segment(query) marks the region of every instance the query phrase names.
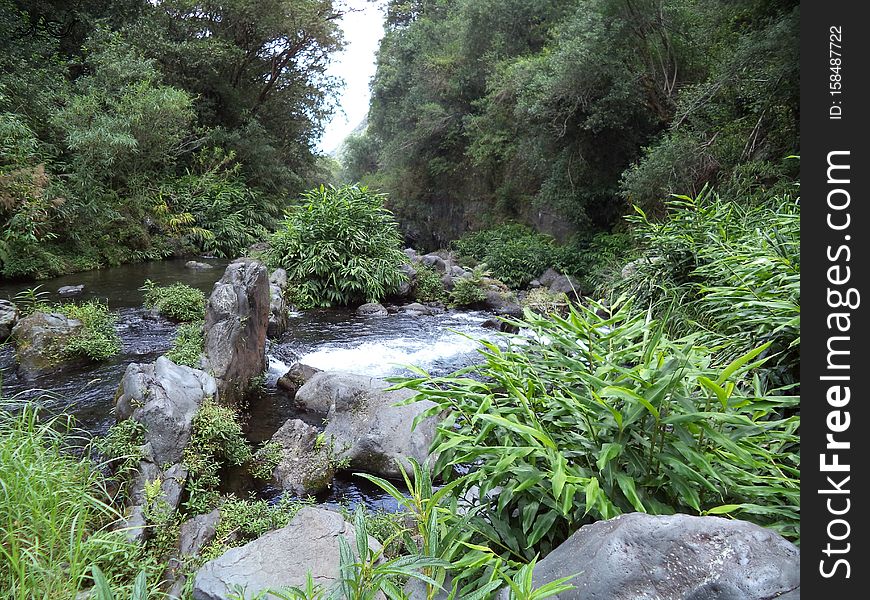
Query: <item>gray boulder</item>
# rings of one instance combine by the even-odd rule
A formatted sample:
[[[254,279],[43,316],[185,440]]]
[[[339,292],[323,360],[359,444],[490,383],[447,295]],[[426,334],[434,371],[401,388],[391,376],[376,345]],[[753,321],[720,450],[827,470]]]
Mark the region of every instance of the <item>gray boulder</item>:
[[[432,267],[442,274],[448,272],[450,268],[450,264],[445,259],[438,255],[433,253],[431,253],[421,257],[422,264],[428,267]]]
[[[549,291],[556,294],[563,293],[572,298],[579,298],[581,292],[579,282],[573,278],[567,275],[560,275],[549,284]]]
[[[325,588],[332,588],[339,579],[339,538],[343,537],[355,551],[355,529],[337,513],[319,508],[307,507],[300,510],[287,526],[268,533],[242,547],[232,549],[201,567],[194,578],[193,600],[228,600],[236,587],[244,589],[244,599],[250,599],[267,590],[292,586],[303,587],[309,571],[315,583]],[[370,537],[369,544],[371,549],[380,549],[378,542]],[[379,594],[375,597],[382,600],[383,596]]]
[[[151,364],[134,363],[129,365],[122,379],[116,401],[116,413],[119,420],[131,418],[145,425],[145,440],[151,447],[154,462],[159,465],[179,463],[181,459],[183,451],[190,439],[193,418],[206,397],[214,397],[217,392],[215,379],[203,371],[177,365],[163,355]]]
[[[296,393],[309,379],[322,370],[297,362],[295,362],[285,374],[278,379],[277,386],[295,398]]]
[[[513,295],[509,292],[494,289],[490,289],[485,292],[486,296],[484,303],[485,307],[497,315],[504,316],[520,317],[523,313],[521,305],[515,299]]]
[[[774,532],[744,521],[684,515],[654,516],[638,513],[631,513],[583,527],[538,563],[534,571],[534,585],[539,586],[559,578],[579,574],[570,582],[575,588],[554,597],[563,600],[636,600],[640,599],[727,600],[760,600],[777,599],[798,600],[800,596],[800,558],[798,548]],[[507,592],[503,590],[499,600],[507,600]]]
[[[267,337],[274,338],[280,337],[286,330],[288,325],[288,306],[285,299],[285,293],[288,283],[287,273],[284,269],[278,268],[271,273],[269,279],[270,303],[267,330]]]
[[[541,286],[549,288],[550,286],[560,275],[558,272],[551,268],[547,268],[537,279],[537,280]]]
[[[214,268],[214,266],[207,263],[200,262],[192,260],[185,262],[185,267],[189,269],[196,270],[209,270]]]
[[[84,357],[72,357],[64,355],[63,350],[72,338],[79,333],[83,326],[82,322],[59,313],[51,313],[35,312],[17,321],[11,332],[11,337],[16,349],[19,371],[25,378],[33,378],[45,372],[64,367],[86,364],[88,360]]]
[[[401,298],[408,298],[412,296],[413,290],[417,280],[417,270],[409,263],[400,264],[399,270],[403,273],[405,277],[395,294],[396,297]]]
[[[363,316],[387,316],[388,312],[386,308],[379,303],[373,302],[371,303],[367,303],[360,306],[356,309],[356,314]]]
[[[277,486],[298,496],[313,495],[327,488],[333,480],[335,473],[329,454],[329,447],[317,444],[318,429],[298,419],[290,419],[274,434],[271,441],[280,445],[283,456],[273,472],[273,480]]]
[[[262,263],[251,259],[241,259],[230,264],[221,279],[215,284],[207,305],[205,323],[204,368],[215,376],[222,403],[232,403],[238,401],[248,392],[251,379],[262,373],[266,368],[265,348],[271,301],[268,271]]]
[[[5,341],[11,334],[12,330],[19,318],[19,312],[15,304],[7,300],[0,299],[0,342]]]
[[[407,469],[410,465],[408,459],[413,458],[422,464],[429,455],[429,449],[434,439],[438,420],[434,416],[424,420],[412,431],[414,419],[423,412],[437,405],[427,400],[402,406],[395,405],[414,396],[414,392],[405,389],[389,390],[390,384],[382,380],[359,375],[336,372],[320,372],[313,377],[296,393],[296,401],[309,411],[325,416],[327,421],[323,436],[337,462],[348,461],[351,468],[392,478],[402,477],[398,461]]]
[[[168,588],[167,597],[172,600],[177,600],[182,597],[187,579],[185,564],[193,557],[199,556],[203,548],[215,538],[216,530],[221,516],[218,508],[209,513],[197,516],[183,523],[180,528],[178,545],[174,554],[169,560],[163,578],[164,585]]]
[[[124,519],[120,522],[120,527],[129,540],[136,542],[142,541],[151,535],[145,517],[145,510],[147,502],[146,493],[146,485],[160,480],[160,495],[157,499],[158,503],[164,504],[166,508],[174,511],[179,505],[188,473],[187,469],[181,464],[175,464],[164,472],[150,457],[140,461],[136,470],[129,480],[128,489],[129,500]],[[152,454],[151,445],[146,443],[147,454]]]
[[[58,294],[63,297],[70,297],[79,295],[83,293],[85,287],[84,284],[77,284],[79,285],[64,286],[60,287],[57,291]]]
[[[419,257],[416,251],[412,248],[405,248],[403,251],[410,261],[415,262],[419,262]]]
[[[414,302],[400,307],[399,309],[399,313],[414,316],[429,316],[442,313],[444,310],[431,306],[429,306]]]

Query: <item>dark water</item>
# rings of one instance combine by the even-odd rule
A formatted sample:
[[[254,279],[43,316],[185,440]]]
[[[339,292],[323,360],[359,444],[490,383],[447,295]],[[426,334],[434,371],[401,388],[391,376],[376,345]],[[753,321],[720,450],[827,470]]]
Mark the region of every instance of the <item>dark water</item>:
[[[480,312],[448,312],[440,315],[416,317],[398,314],[381,317],[360,317],[349,309],[298,312],[291,316],[289,329],[280,340],[270,340],[267,347],[268,369],[264,394],[250,401],[247,423],[248,438],[255,444],[265,441],[289,418],[300,418],[291,401],[276,389],[275,382],[296,361],[326,370],[338,370],[381,377],[408,373],[407,365],[417,365],[439,376],[471,363],[477,354],[478,338],[494,335],[480,325],[492,315]],[[38,401],[52,412],[65,412],[74,415],[79,426],[94,435],[101,435],[116,421],[111,409],[119,383],[128,363],[153,361],[170,348],[177,325],[142,308],[141,286],[147,278],[162,286],[180,281],[209,293],[228,261],[202,260],[215,265],[215,269],[198,271],[185,268],[183,260],[127,266],[67,276],[42,282],[40,289],[52,292],[47,300],[61,300],[56,291],[60,286],[85,284],[84,293],[76,299],[102,299],[118,314],[117,329],[122,340],[122,353],[105,363],[79,368],[66,368],[29,381],[15,375],[14,348],[0,343],[0,374],[6,403]],[[343,474],[335,482],[329,493],[317,499],[328,505],[363,503],[370,507],[395,510],[394,500],[366,481]],[[0,298],[12,299],[21,290],[34,287],[32,283],[0,284]],[[275,498],[281,492],[267,487],[259,491],[264,498]],[[249,483],[240,480],[230,487],[247,488]]]

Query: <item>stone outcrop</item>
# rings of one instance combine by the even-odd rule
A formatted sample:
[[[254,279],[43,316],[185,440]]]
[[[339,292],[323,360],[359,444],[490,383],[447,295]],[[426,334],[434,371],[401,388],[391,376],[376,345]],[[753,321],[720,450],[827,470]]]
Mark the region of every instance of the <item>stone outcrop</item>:
[[[292,397],[295,397],[296,392],[310,379],[322,370],[297,362],[295,362],[285,374],[278,379],[277,383],[277,387],[283,390]]]
[[[204,399],[215,396],[217,392],[215,378],[203,371],[184,366],[177,365],[163,355],[155,363],[147,364],[134,363],[129,365],[122,379],[116,401],[116,412],[118,419],[132,418],[145,426],[145,442],[150,444],[153,461],[159,465],[179,463],[181,459],[183,451],[190,439],[193,420]]]
[[[330,448],[324,444],[318,444],[318,429],[298,419],[290,419],[274,434],[271,441],[279,445],[282,453],[282,458],[273,471],[273,480],[277,486],[298,496],[313,495],[327,488],[334,478],[335,470],[329,455]]]
[[[244,588],[246,598],[252,598],[266,590],[292,586],[303,587],[309,572],[316,584],[328,590],[338,582],[340,561],[339,538],[343,537],[356,552],[355,529],[337,513],[323,509],[307,507],[300,510],[287,526],[268,533],[242,547],[235,548],[202,566],[196,574],[193,586],[193,600],[229,600],[235,587]],[[369,544],[373,550],[381,549],[378,542],[370,537]],[[375,597],[382,600],[383,596],[379,594]]]
[[[563,577],[577,575],[570,582],[575,588],[554,596],[560,600],[628,600],[665,598],[692,600],[800,600],[800,558],[798,548],[774,532],[744,521],[709,516],[703,517],[684,515],[653,516],[640,513],[631,513],[583,527],[536,565],[532,576],[535,587]],[[507,591],[502,591],[499,600],[508,599]]]
[[[0,299],[0,342],[5,341],[11,334],[13,328],[17,322],[20,315],[16,305],[9,301],[8,300]]]
[[[221,403],[233,403],[243,397],[248,391],[251,379],[261,374],[266,368],[265,347],[271,300],[268,272],[263,263],[250,259],[241,259],[230,264],[221,279],[215,284],[207,305],[204,329],[205,339],[203,364],[205,369],[215,376]]]
[[[359,306],[355,311],[357,315],[364,316],[387,316],[388,312],[386,308],[379,303],[373,303],[367,303]]]
[[[322,435],[338,461],[347,460],[352,468],[392,478],[401,477],[400,464],[408,468],[408,459],[413,458],[422,464],[427,458],[434,438],[438,421],[434,416],[426,419],[413,428],[413,422],[418,415],[436,405],[428,400],[401,406],[395,405],[412,397],[416,394],[406,389],[388,390],[390,384],[381,380],[364,376],[337,372],[320,372],[313,377],[296,392],[296,402],[309,411],[326,417],[327,423]]]
[[[285,332],[288,326],[288,306],[285,299],[285,294],[288,284],[288,276],[284,269],[278,268],[273,271],[269,277],[270,302],[269,311],[269,316],[267,330],[267,336],[271,338],[278,338]]]
[[[67,356],[63,351],[72,338],[80,332],[83,327],[82,322],[59,313],[51,313],[35,312],[17,321],[11,332],[11,337],[16,349],[16,353],[19,366],[19,373],[26,378],[34,378],[47,371],[66,367],[77,366],[88,363],[87,358]]]

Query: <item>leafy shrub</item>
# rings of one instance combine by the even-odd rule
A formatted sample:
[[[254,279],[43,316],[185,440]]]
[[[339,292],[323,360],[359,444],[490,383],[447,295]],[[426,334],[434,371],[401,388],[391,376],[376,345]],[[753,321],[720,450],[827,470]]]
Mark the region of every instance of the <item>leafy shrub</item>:
[[[458,493],[478,485],[482,511],[472,524],[494,547],[507,548],[514,556],[527,560],[554,548],[584,523],[630,511],[667,514],[677,511],[715,514],[732,513],[772,528],[790,538],[799,538],[799,415],[789,416],[800,401],[794,396],[765,396],[759,384],[745,377],[764,361],[756,359],[768,346],[757,348],[728,364],[715,364],[711,350],[696,345],[692,337],[668,340],[659,324],[617,302],[611,311],[600,305],[571,307],[569,317],[543,318],[528,312],[521,327],[531,331],[531,337],[517,337],[505,351],[488,342],[482,353],[485,362],[449,377],[409,379],[399,385],[419,391],[418,399],[430,399],[438,405],[426,414],[450,411],[438,430],[436,471],[451,480],[455,464],[475,465]]]
[[[200,514],[208,512],[216,506],[219,497],[218,490],[220,483],[219,471],[222,466],[229,465],[241,466],[252,459],[252,452],[244,437],[237,413],[231,408],[222,406],[208,398],[203,403],[193,421],[191,439],[184,451],[183,461],[189,472],[187,487],[189,494],[187,509],[194,514]]]
[[[196,322],[184,323],[179,326],[174,339],[172,348],[165,355],[176,364],[188,366],[194,368],[198,368],[200,363],[200,357],[204,348],[204,342],[203,321],[194,321]]]
[[[201,321],[204,317],[206,298],[202,291],[182,283],[177,283],[167,286],[158,286],[150,280],[146,280],[142,288],[144,295],[144,303],[146,307],[155,309],[164,316],[175,321],[186,322]]]
[[[617,285],[617,291],[652,306],[657,315],[667,315],[672,334],[681,335],[694,331],[703,331],[704,345],[721,348],[727,357],[743,354],[759,344],[770,342],[769,352],[776,355],[762,372],[777,384],[799,381],[800,307],[800,206],[789,197],[772,198],[761,204],[745,205],[723,199],[708,190],[695,198],[678,196],[666,204],[670,218],[661,222],[650,219],[642,212],[632,219],[638,226],[636,234],[645,252],[632,275]]]
[[[111,426],[105,436],[95,439],[94,448],[113,465],[115,474],[121,478],[137,467],[140,460],[144,457],[141,447],[144,443],[145,425],[133,419],[124,419]]]
[[[384,196],[369,191],[366,187],[346,186],[339,188],[321,186],[304,194],[302,204],[291,209],[276,234],[272,236],[268,260],[271,266],[285,268],[300,297],[306,300],[303,304],[321,307],[378,301],[398,288],[404,277],[398,267],[407,260],[400,248],[402,240],[392,214],[383,207]]]
[[[552,237],[534,232],[531,228],[518,224],[507,224],[490,229],[469,233],[453,243],[453,247],[457,252],[462,260],[486,263],[493,275],[511,287],[521,287],[526,285],[548,268],[558,266],[560,257],[559,250]]]
[[[420,302],[441,302],[447,299],[447,295],[441,278],[441,274],[434,268],[421,264],[416,264],[415,269],[417,274],[413,292],[414,299]]]
[[[454,288],[450,293],[451,302],[456,306],[471,306],[479,304],[486,300],[486,294],[483,281],[484,277],[489,276],[489,272],[485,270],[487,265],[483,264],[475,267],[470,277],[462,277],[454,279]]]
[[[256,451],[253,456],[253,462],[251,470],[251,474],[256,478],[266,481],[271,480],[274,470],[281,461],[283,457],[283,448],[280,443],[273,441],[269,441]]]
[[[60,598],[72,596],[89,586],[91,565],[98,564],[113,578],[123,566],[126,556],[133,553],[135,546],[126,541],[122,533],[109,531],[109,525],[121,516],[105,503],[108,496],[100,470],[90,460],[72,455],[64,450],[69,445],[70,421],[62,418],[40,419],[35,408],[28,406],[14,414],[0,404],[0,471],[3,481],[0,492],[0,588],[14,598]]]
[[[94,361],[105,360],[119,353],[121,349],[121,340],[115,329],[116,315],[108,310],[108,306],[95,300],[80,304],[69,303],[60,305],[56,310],[71,318],[81,321],[83,326],[79,332],[70,338],[63,349],[63,353],[68,356],[82,356]]]

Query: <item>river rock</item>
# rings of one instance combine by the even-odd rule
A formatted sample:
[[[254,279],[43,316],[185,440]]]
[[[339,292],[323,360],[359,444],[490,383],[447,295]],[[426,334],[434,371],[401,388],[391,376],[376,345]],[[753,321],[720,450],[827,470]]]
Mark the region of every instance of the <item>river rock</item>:
[[[417,280],[417,270],[409,263],[400,264],[399,270],[404,274],[405,278],[400,284],[395,296],[399,298],[410,298],[413,294],[413,290]]]
[[[185,267],[189,269],[196,270],[209,270],[214,268],[214,266],[207,263],[192,260],[185,262]]]
[[[744,521],[709,516],[703,517],[684,515],[653,516],[640,513],[632,513],[581,527],[577,532],[538,563],[534,570],[533,579],[535,587],[562,577],[578,574],[570,583],[576,587],[554,597],[560,600],[626,600],[651,599],[720,600],[798,600],[800,595],[800,558],[798,548],[774,532]],[[498,599],[507,600],[507,591],[503,591]]]
[[[560,275],[549,284],[549,292],[556,294],[564,293],[570,298],[574,298],[579,299],[581,293],[580,290],[580,285],[578,281],[567,275]]]
[[[287,526],[268,533],[242,547],[231,549],[221,556],[203,565],[196,574],[193,586],[193,600],[229,600],[236,585],[245,590],[244,598],[249,599],[266,590],[292,586],[303,587],[309,571],[315,583],[325,588],[332,588],[339,579],[339,538],[343,537],[356,553],[355,531],[352,525],[344,521],[340,514],[319,508],[307,507],[300,510]],[[369,537],[370,549],[379,550],[381,545],[373,538]],[[375,597],[379,600],[385,598],[379,592]]]
[[[387,316],[388,312],[386,308],[379,303],[373,302],[371,303],[367,303],[360,306],[356,309],[356,314],[363,316]]]
[[[73,336],[79,333],[83,326],[82,322],[59,313],[51,313],[35,312],[17,321],[11,332],[11,337],[15,346],[20,374],[29,379],[48,371],[64,367],[86,364],[88,359],[82,357],[68,357],[63,354],[63,350]]]
[[[180,527],[178,544],[174,555],[168,562],[163,578],[164,585],[168,587],[167,597],[172,600],[177,600],[182,598],[187,578],[185,566],[193,557],[197,557],[205,546],[214,540],[221,516],[218,508],[209,513],[197,516],[184,522]]]
[[[537,279],[540,286],[549,288],[550,286],[560,275],[558,272],[551,268],[547,268]]]
[[[65,297],[70,297],[79,295],[83,293],[85,287],[84,284],[77,284],[79,285],[63,286],[58,288],[57,292],[60,296]]]
[[[411,316],[429,316],[442,313],[444,311],[435,307],[420,304],[415,302],[399,307],[399,313]]]
[[[442,274],[448,272],[450,267],[449,263],[445,259],[438,255],[433,253],[431,253],[421,257],[422,264],[428,267],[432,267]]]
[[[414,458],[421,464],[429,457],[429,449],[434,439],[438,420],[434,416],[424,420],[412,431],[414,419],[423,412],[435,406],[434,402],[424,401],[402,406],[395,405],[414,396],[415,392],[406,389],[388,390],[389,384],[382,380],[361,375],[333,372],[321,372],[310,379],[296,394],[296,401],[308,410],[326,417],[327,425],[322,434],[338,461],[349,461],[350,467],[390,478],[402,477],[398,461],[409,469],[408,458]]]
[[[282,458],[273,471],[273,480],[277,486],[298,496],[313,495],[327,488],[334,478],[335,473],[333,465],[330,459],[328,446],[317,444],[318,429],[298,419],[289,419],[273,436],[271,441],[279,444],[282,450]]]
[[[19,312],[15,304],[5,299],[0,299],[0,342],[5,341],[11,334],[12,330],[19,318]]]
[[[285,294],[288,283],[288,276],[284,269],[279,268],[272,271],[269,277],[270,302],[269,311],[269,317],[267,329],[267,337],[274,338],[280,337],[286,330],[288,325],[288,307],[285,298]]]
[[[415,262],[419,262],[419,257],[416,251],[412,248],[405,248],[403,251],[410,261]]]
[[[289,369],[285,374],[278,379],[277,386],[287,392],[290,396],[294,397],[299,388],[300,388],[317,373],[321,372],[321,370],[302,363],[296,362]]]
[[[497,315],[504,316],[521,317],[523,313],[521,305],[516,301],[511,293],[493,289],[489,289],[485,291],[486,297],[484,301],[485,307]]]
[[[205,398],[215,396],[217,392],[216,381],[211,375],[203,371],[176,364],[162,355],[155,363],[147,364],[132,363],[128,366],[121,382],[116,402],[116,413],[119,420],[131,418],[145,425],[145,441],[151,445],[154,462],[158,465],[180,463],[183,451],[190,438],[193,419]]]
[[[205,323],[204,368],[213,374],[217,381],[219,395],[223,403],[232,403],[241,399],[248,391],[251,379],[261,374],[266,368],[265,348],[271,300],[268,271],[262,263],[251,259],[240,259],[230,264],[221,279],[215,284],[207,305]]]

